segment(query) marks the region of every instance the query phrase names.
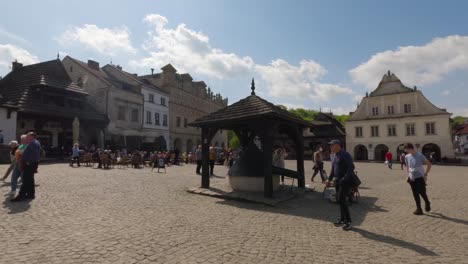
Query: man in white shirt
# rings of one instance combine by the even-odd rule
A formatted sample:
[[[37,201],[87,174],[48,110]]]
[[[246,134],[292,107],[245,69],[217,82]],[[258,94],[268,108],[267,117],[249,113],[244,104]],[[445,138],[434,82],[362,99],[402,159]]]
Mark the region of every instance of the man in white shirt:
[[[425,211],[428,212],[431,210],[431,206],[430,202],[426,193],[426,187],[427,177],[431,168],[431,164],[424,155],[420,153],[415,151],[412,143],[406,143],[403,147],[406,153],[407,153],[405,157],[406,169],[408,174],[408,178],[407,182],[410,184],[417,208],[414,214],[417,215],[422,215],[423,213],[421,206],[421,202],[420,197],[422,197],[425,202]],[[422,166],[425,164],[426,165],[426,169]]]

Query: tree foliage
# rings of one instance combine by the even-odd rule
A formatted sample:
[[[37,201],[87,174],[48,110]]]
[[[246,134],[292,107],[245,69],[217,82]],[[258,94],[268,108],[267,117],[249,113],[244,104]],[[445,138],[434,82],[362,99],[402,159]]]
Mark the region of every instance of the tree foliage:
[[[456,129],[456,128],[461,126],[465,121],[466,120],[468,120],[468,117],[457,116],[455,117],[450,120],[452,129]]]
[[[309,122],[315,119],[319,111],[306,109],[301,108],[297,108],[295,109],[287,109],[289,112],[304,120]],[[345,122],[349,119],[350,115],[333,115],[344,127]]]
[[[236,134],[232,131],[228,131],[228,147],[231,148],[238,148],[240,145],[240,141]]]

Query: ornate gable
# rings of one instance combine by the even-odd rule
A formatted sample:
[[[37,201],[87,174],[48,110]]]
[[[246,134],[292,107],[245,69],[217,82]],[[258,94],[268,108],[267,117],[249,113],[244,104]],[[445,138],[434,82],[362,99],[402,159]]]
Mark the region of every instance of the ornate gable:
[[[371,97],[376,96],[387,95],[392,94],[405,93],[414,91],[414,90],[403,85],[403,84],[400,80],[395,74],[388,71],[382,78],[377,88],[372,92],[370,94]]]

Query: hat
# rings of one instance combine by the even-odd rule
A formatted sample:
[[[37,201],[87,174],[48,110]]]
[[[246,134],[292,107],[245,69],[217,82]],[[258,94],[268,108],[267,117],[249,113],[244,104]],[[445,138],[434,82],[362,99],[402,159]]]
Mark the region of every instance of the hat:
[[[11,140],[13,141],[10,141],[8,145],[18,145],[18,142],[15,140]]]
[[[332,141],[328,142],[329,145],[336,144],[341,146],[341,141],[337,139],[333,139],[335,140],[330,140]]]

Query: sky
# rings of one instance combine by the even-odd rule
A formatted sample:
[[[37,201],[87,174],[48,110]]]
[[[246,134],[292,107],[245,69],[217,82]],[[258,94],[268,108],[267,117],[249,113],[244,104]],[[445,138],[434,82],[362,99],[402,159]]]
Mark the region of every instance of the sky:
[[[416,86],[435,105],[457,115],[468,116],[468,15],[468,1],[410,1],[332,0],[328,1],[300,0],[291,1],[281,0],[211,0],[183,1],[179,0],[63,1],[44,0],[40,1],[3,1],[0,19],[0,77],[10,72],[11,62],[15,60],[26,65],[55,59],[58,52],[62,60],[66,55],[84,61],[91,59],[100,62],[101,66],[111,63],[122,66],[125,71],[146,75],[170,63],[181,73],[189,73],[195,81],[203,81],[216,93],[228,98],[230,104],[250,95],[251,78],[255,78],[257,95],[275,104],[285,105],[289,108],[303,108],[343,114],[353,111],[367,91],[373,91],[389,69],[408,87]]]

